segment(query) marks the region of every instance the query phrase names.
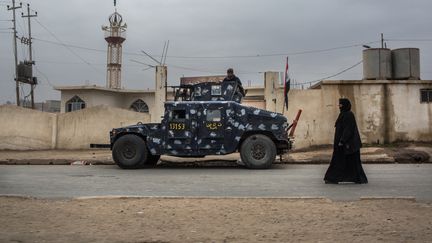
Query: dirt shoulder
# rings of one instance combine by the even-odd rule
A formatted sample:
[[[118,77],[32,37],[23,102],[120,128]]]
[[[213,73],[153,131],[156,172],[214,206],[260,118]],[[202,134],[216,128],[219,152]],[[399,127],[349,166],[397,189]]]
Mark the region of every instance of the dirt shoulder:
[[[170,242],[345,242],[349,240],[355,242],[426,242],[432,240],[432,204],[419,203],[408,200],[363,200],[351,202],[333,202],[323,199],[205,199],[183,198],[99,199],[75,200],[49,200],[0,197],[0,242]]]
[[[0,164],[50,164],[67,165],[75,162],[79,163],[96,165],[101,164],[114,164],[110,149],[88,149],[86,150],[51,150],[31,151],[33,150],[20,151],[0,150]],[[361,149],[361,156],[363,163],[432,163],[432,144],[400,144],[382,147],[366,146]],[[332,148],[328,146],[323,146],[319,147],[315,147],[299,150],[294,150],[282,156],[282,162],[278,157],[275,163],[282,163],[315,164],[330,163],[332,152]],[[175,165],[192,166],[197,164],[205,166],[222,165],[224,166],[235,165],[240,157],[238,153],[222,156],[207,156],[204,158],[179,158],[168,156],[161,156],[160,166],[171,166]]]

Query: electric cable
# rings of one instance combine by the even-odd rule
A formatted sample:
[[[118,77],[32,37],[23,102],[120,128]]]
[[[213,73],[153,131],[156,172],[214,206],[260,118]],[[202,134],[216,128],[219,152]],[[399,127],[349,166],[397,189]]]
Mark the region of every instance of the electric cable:
[[[165,57],[180,59],[219,59],[242,58],[259,58],[263,57],[288,56],[309,54],[325,52],[336,50],[351,48],[357,47],[361,47],[364,45],[377,43],[381,41],[372,41],[358,44],[348,45],[336,47],[320,49],[300,51],[296,52],[279,53],[267,54],[243,55],[221,56],[177,56],[173,55],[173,56],[168,55]],[[103,52],[107,52],[104,50],[68,44],[51,41],[38,38],[32,38],[38,41],[59,45],[65,46],[73,48],[82,49],[92,51]],[[139,53],[127,52],[122,52],[126,55],[130,55],[143,56]],[[154,57],[162,57],[159,55],[151,55]]]
[[[99,74],[101,74],[99,70],[90,63],[88,62],[74,51],[74,50],[67,45],[65,44],[53,33],[36,18],[35,17],[36,22],[43,28],[52,36],[60,43],[61,43],[61,45],[67,49],[74,55],[86,64],[92,68]]]
[[[293,85],[293,86],[297,86],[301,85],[310,84],[325,80],[339,75],[348,71],[361,64],[364,61],[359,61],[353,65],[337,73],[326,77],[311,81],[298,83],[294,84]]]
[[[36,71],[41,74],[52,88],[54,88],[54,85],[52,84],[47,76],[48,75],[46,75],[35,66]]]
[[[384,41],[397,42],[431,42],[432,40],[432,39],[384,39]]]

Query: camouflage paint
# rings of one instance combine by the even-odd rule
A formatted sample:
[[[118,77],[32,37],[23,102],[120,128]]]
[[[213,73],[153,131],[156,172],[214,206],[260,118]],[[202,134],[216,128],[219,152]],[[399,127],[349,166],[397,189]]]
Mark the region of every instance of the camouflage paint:
[[[191,94],[192,101],[176,101],[166,102],[164,117],[160,124],[153,123],[149,124],[141,124],[120,128],[112,129],[110,136],[112,146],[117,138],[125,134],[135,134],[145,139],[150,153],[158,156],[163,154],[182,157],[199,157],[207,155],[222,155],[236,152],[245,136],[253,134],[266,134],[275,142],[279,154],[286,150],[291,148],[291,142],[288,137],[287,132],[288,125],[287,120],[282,114],[241,105],[240,102],[243,96],[232,82],[226,82],[221,84],[203,83],[195,85]],[[222,86],[217,95],[212,94],[212,88],[215,84]]]

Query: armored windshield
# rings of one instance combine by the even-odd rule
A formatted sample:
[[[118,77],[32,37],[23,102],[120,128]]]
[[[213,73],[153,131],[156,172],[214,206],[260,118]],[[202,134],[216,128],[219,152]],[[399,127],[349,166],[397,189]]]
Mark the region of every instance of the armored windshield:
[[[201,83],[190,85],[183,85],[175,87],[175,101],[234,101],[240,103],[242,99],[245,95],[245,92],[240,82],[235,81],[226,81],[222,82],[209,82]]]

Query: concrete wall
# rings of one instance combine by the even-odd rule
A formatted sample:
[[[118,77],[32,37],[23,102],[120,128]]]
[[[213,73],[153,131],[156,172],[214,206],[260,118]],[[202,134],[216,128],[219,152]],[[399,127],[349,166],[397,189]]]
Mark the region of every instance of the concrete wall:
[[[23,150],[32,149],[36,149],[40,150],[53,148],[53,143],[52,143],[55,125],[56,123],[56,114],[48,113],[15,106],[13,105],[0,105],[0,123],[3,131],[0,134],[0,149]]]
[[[254,100],[243,100],[242,103],[243,105],[248,106],[249,106],[261,109],[266,109],[266,101]]]
[[[117,106],[120,108],[126,109],[129,110],[131,106],[136,100],[140,99],[142,100],[148,105],[149,109],[149,113],[146,114],[151,118],[152,114],[155,114],[156,110],[155,103],[155,97],[153,93],[150,93],[145,95],[139,94],[130,94],[124,95],[123,100],[122,98],[121,106]]]
[[[138,99],[142,99],[149,107],[149,113],[152,114],[156,110],[154,105],[155,101],[155,97],[154,93],[149,92],[144,94],[139,92],[135,93],[117,92],[112,92],[103,90],[91,89],[86,90],[81,88],[81,90],[77,89],[78,90],[63,90],[61,93],[61,113],[65,113],[66,103],[75,96],[79,96],[86,104],[86,108],[95,107],[95,106],[104,105],[112,107],[125,109],[129,110],[131,105]]]
[[[59,114],[47,113],[9,105],[2,105],[0,108],[0,121],[2,125],[3,131],[0,135],[0,149],[26,150],[31,149],[39,150],[46,149],[80,149],[89,148],[90,143],[101,144],[109,144],[109,132],[112,128],[130,125],[140,122],[146,123],[150,122],[150,116],[146,113],[141,113],[105,106],[98,106],[72,112]]]
[[[331,82],[322,84],[320,89],[294,90],[289,91],[289,107],[288,112],[284,112],[290,122],[294,119],[299,108],[303,111],[295,133],[296,137],[295,148],[307,147],[312,145],[333,144],[334,124],[339,113],[338,102],[339,97],[345,97],[351,100],[353,111],[356,117],[361,137],[363,143],[389,143],[401,141],[415,141],[432,142],[432,103],[420,103],[420,89],[427,88],[432,88],[432,82],[424,81],[387,81],[357,82],[346,83],[342,82]],[[278,90],[277,95],[276,111],[281,112],[283,108],[283,90]]]
[[[294,134],[295,138],[295,142],[294,144],[295,148],[302,148],[314,145],[327,144],[331,143],[333,135],[333,128],[334,122],[332,117],[333,110],[337,104],[336,102],[333,106],[328,106],[323,104],[323,93],[319,90],[291,90],[289,93],[289,102],[288,111],[283,112],[287,117],[290,124],[296,117],[298,110],[302,110],[301,116]],[[280,92],[278,100],[283,100],[283,91]]]
[[[266,103],[266,110],[275,111],[277,103],[276,94],[278,90],[279,85],[280,77],[278,72],[265,72],[264,75],[264,95]]]
[[[151,119],[151,121],[155,123],[158,123],[163,119],[161,118],[164,114],[164,103],[167,99],[166,94],[166,87],[165,87],[167,80],[167,67],[165,66],[157,66],[156,69],[155,80],[156,78],[155,85],[154,107],[154,108]]]
[[[148,114],[129,111],[123,109],[113,108],[106,106],[99,106],[72,112],[60,114],[58,116],[57,135],[56,148],[63,149],[76,149],[89,148],[89,144],[109,144],[109,131],[113,128],[136,124],[138,122],[149,123],[150,119]]]
[[[122,107],[122,101],[118,95],[115,95],[110,92],[103,91],[97,90],[86,90],[63,90],[61,93],[61,113],[65,113],[65,108],[66,104],[69,100],[75,96],[79,96],[86,104],[86,107],[91,107],[99,105],[105,105],[113,107]]]
[[[420,94],[419,90],[425,88],[432,89],[432,81],[430,85],[422,84],[407,85],[403,84],[395,86],[387,86],[389,100],[387,103],[389,125],[388,138],[391,141],[421,141],[432,142],[432,103],[420,103]]]
[[[283,87],[277,87],[266,99],[271,101],[275,99],[276,103],[270,110],[286,114],[290,123],[294,119],[299,109],[303,110],[295,135],[295,148],[301,148],[315,145],[332,144],[334,133],[334,124],[339,112],[337,100],[341,97],[349,98],[352,103],[352,110],[355,114],[363,143],[387,143],[399,141],[419,141],[432,142],[432,103],[420,103],[420,89],[432,89],[432,81],[411,80],[407,81],[375,80],[371,81],[324,81],[319,89],[293,90],[289,91],[289,108],[287,112],[284,106]],[[129,94],[116,104],[126,109],[110,108],[106,106],[90,107],[76,112],[64,113],[58,115],[31,110],[8,105],[0,106],[0,120],[4,131],[0,136],[0,149],[38,149],[65,148],[69,149],[88,148],[90,143],[108,143],[108,133],[111,128],[134,124],[139,121],[150,122],[150,115],[146,113],[139,113],[126,110],[137,98],[141,98],[149,105],[150,114],[157,108],[152,102],[153,96],[140,94]],[[259,107],[265,107],[267,102],[258,100],[249,100],[244,104]],[[95,91],[83,91],[81,98],[91,100]]]

